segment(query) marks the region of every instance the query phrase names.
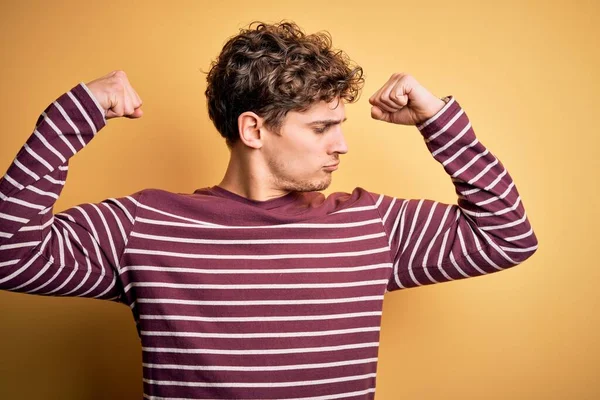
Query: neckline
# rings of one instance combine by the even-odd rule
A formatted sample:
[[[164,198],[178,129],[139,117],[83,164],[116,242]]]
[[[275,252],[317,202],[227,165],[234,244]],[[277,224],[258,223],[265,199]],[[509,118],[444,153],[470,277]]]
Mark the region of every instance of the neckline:
[[[209,191],[216,195],[246,204],[265,209],[273,209],[285,205],[294,201],[297,197],[298,192],[290,192],[285,195],[275,198],[263,201],[250,199],[227,190],[217,185],[208,188]]]

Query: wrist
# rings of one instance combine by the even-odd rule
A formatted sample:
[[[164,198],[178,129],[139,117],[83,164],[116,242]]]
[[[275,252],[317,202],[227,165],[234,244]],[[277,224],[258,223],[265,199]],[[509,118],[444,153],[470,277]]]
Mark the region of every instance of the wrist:
[[[446,105],[449,99],[450,98],[446,97],[442,99],[438,98],[434,98],[427,106],[425,111],[420,119],[419,123],[417,125],[421,124],[438,114]]]

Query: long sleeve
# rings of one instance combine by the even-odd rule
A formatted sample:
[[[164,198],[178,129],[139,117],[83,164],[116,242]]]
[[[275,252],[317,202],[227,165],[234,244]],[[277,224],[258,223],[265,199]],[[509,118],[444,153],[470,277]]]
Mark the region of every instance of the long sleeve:
[[[532,255],[537,250],[537,239],[528,220],[522,201],[511,177],[499,160],[478,141],[466,114],[453,97],[437,115],[418,127],[430,152],[451,177],[458,196],[458,204],[450,205],[428,200],[401,199],[389,196],[372,194],[388,237],[393,268],[388,287],[388,291],[478,276],[495,272],[517,265]]]
[[[89,143],[106,122],[103,112],[85,85],[80,83],[48,106],[38,119],[35,129],[0,181],[0,289],[42,295],[90,297],[111,300],[121,300],[122,292],[118,278],[119,262],[134,222],[138,194],[117,199],[111,198],[96,204],[83,204],[53,215],[53,207],[64,185],[68,170],[68,160]]]

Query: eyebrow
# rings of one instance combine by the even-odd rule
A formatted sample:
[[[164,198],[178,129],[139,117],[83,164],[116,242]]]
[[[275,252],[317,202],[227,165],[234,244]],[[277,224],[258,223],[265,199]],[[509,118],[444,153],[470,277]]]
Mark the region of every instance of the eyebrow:
[[[348,119],[346,118],[342,119],[344,120],[335,120],[331,119],[323,120],[319,120],[313,121],[308,123],[308,125],[332,125],[339,124],[346,121]]]

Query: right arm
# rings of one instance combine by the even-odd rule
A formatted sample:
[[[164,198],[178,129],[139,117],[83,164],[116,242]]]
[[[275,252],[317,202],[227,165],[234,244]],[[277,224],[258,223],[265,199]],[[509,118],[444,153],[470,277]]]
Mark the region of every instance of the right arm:
[[[122,115],[141,116],[138,101],[133,102],[137,107],[127,109],[121,95],[102,97],[108,92],[107,76],[86,85],[81,83],[54,101],[41,115],[33,132],[0,181],[0,289],[43,295],[55,295],[89,297],[111,300],[119,300],[122,293],[118,278],[120,259],[132,228],[140,193],[117,199],[109,199],[97,204],[83,204],[54,215],[52,211],[65,182],[69,159],[89,143],[106,123],[106,118]],[[119,99],[120,109],[113,104]]]

